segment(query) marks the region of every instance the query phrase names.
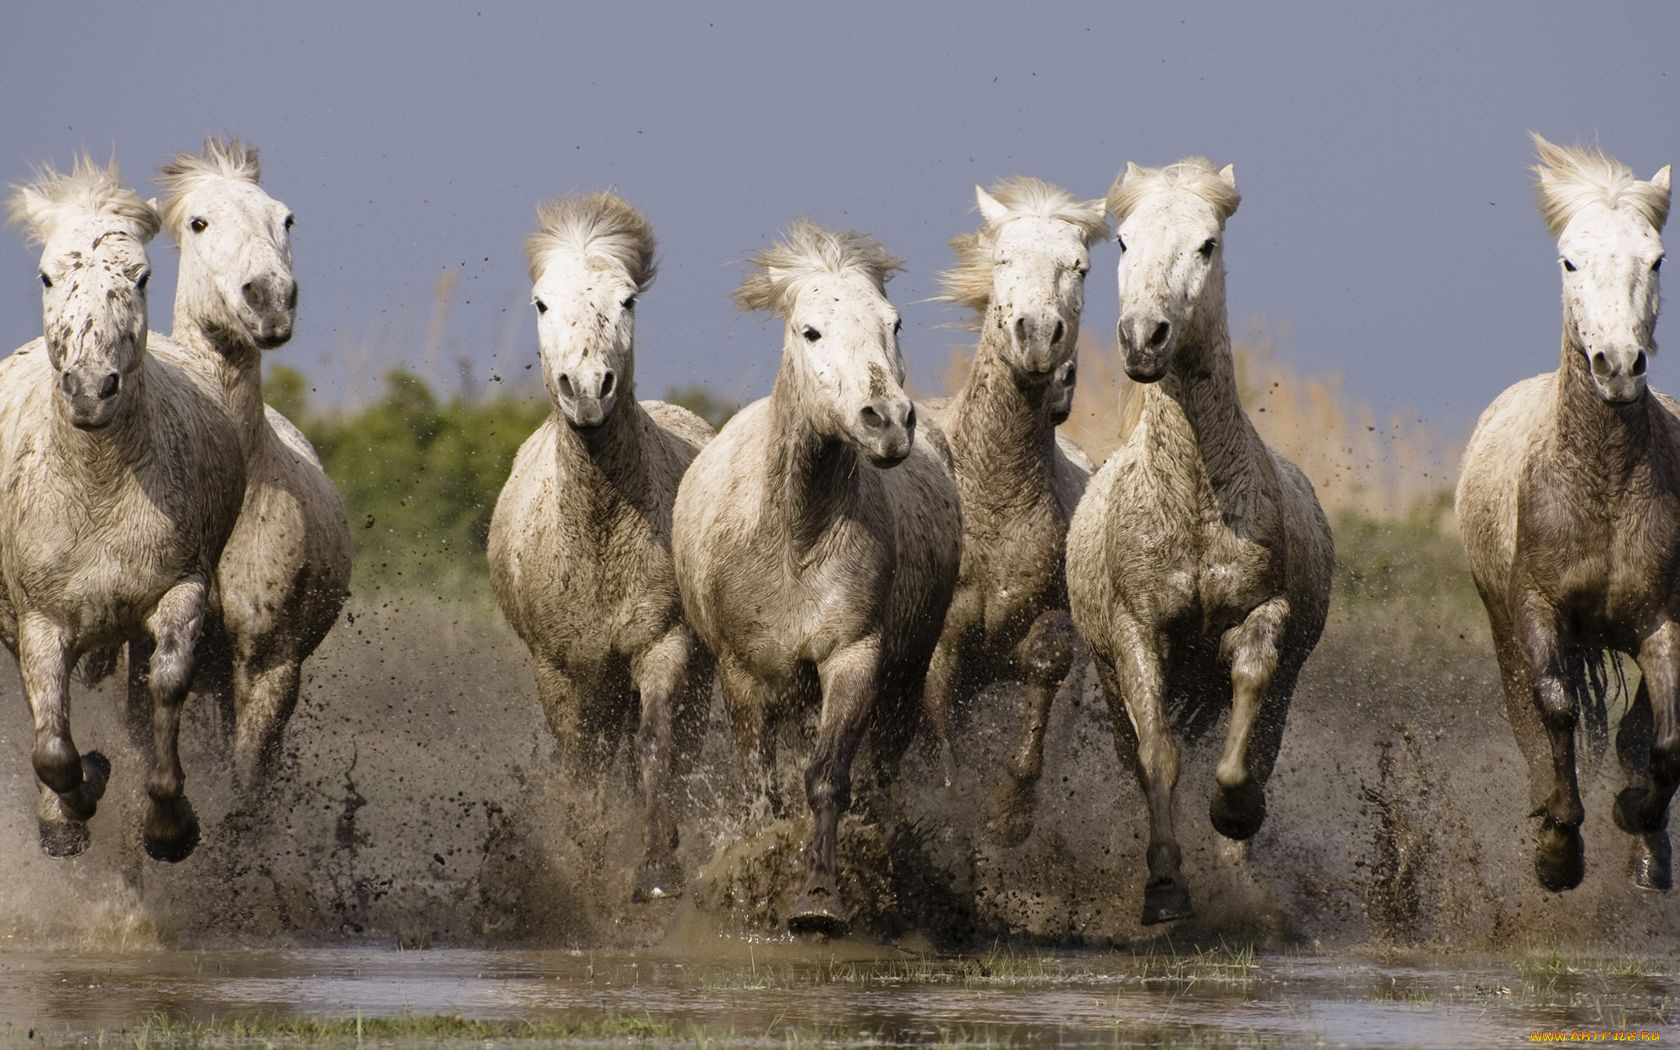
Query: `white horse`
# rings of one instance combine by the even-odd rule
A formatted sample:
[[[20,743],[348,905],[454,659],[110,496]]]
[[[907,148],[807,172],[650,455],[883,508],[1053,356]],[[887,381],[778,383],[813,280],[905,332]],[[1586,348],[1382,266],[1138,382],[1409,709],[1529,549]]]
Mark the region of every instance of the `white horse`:
[[[297,304],[290,238],[292,211],[261,188],[257,151],[235,139],[208,139],[201,153],[180,153],[162,169],[157,181],[164,189],[163,222],[181,250],[170,359],[205,374],[218,388],[226,411],[238,427],[249,481],[239,521],[219,564],[220,612],[207,635],[204,657],[210,686],[235,717],[234,771],[241,807],[249,812],[279,753],[284,728],[298,701],[301,667],[332,627],[349,592],[350,540],[342,500],[302,433],[262,401],[261,354],[290,340]]]
[[[56,857],[82,852],[88,842],[87,822],[104,790],[110,766],[99,752],[79,753],[70,733],[68,692],[72,667],[84,653],[145,641],[150,653],[146,682],[152,762],[142,840],[150,856],[165,861],[183,860],[198,842],[198,823],[186,798],[177,745],[181,706],[191,683],[201,625],[210,608],[215,566],[234,523],[246,480],[236,437],[207,384],[148,352],[146,289],[151,270],[144,246],[159,229],[157,213],[120,182],[115,166],[98,168],[83,158],[68,176],[49,171],[11,197],[10,212],[43,247],[39,271],[43,292],[44,336],[0,362],[0,571],[0,635],[17,657],[35,728],[33,763],[41,788],[38,812],[43,849]]]
[[[955,398],[922,404],[949,437],[963,508],[963,566],[927,681],[924,700],[933,732],[949,755],[950,715],[995,681],[1013,679],[1026,684],[1024,725],[990,815],[989,825],[1004,844],[1016,845],[1030,833],[1036,787],[1043,768],[1043,741],[1053,699],[1075,663],[1074,631],[1068,615],[1064,556],[1067,526],[1090,475],[1059,443],[1054,426],[1069,414],[1075,380],[1075,355],[1091,244],[1108,234],[1103,200],[1083,201],[1037,178],[1014,178],[975,192],[984,226],[953,240],[959,265],[944,275],[945,298],[975,311],[980,338],[970,375]]]
[[[597,783],[621,737],[635,724],[645,823],[645,853],[631,894],[636,900],[679,895],[683,879],[675,858],[674,776],[687,766],[704,731],[712,678],[712,660],[684,622],[670,554],[672,507],[683,472],[713,433],[704,421],[684,408],[658,401],[636,402],[633,381],[635,304],[655,276],[655,243],[650,222],[638,210],[608,192],[549,201],[538,209],[539,229],[527,242],[543,374],[555,411],[519,450],[490,522],[488,556],[492,580],[503,613],[532,653],[539,698],[570,776]]]
[[[766,776],[774,760],[772,718],[821,699],[815,751],[805,773],[806,799],[815,818],[803,885],[788,922],[792,928],[838,935],[849,927],[838,885],[835,855],[838,821],[851,802],[853,758],[867,731],[883,769],[891,770],[917,728],[921,687],[957,577],[962,519],[947,448],[935,427],[918,428],[914,406],[901,388],[906,368],[898,345],[899,315],[885,295],[884,281],[900,266],[875,241],[856,233],[828,230],[807,220],[793,223],[780,243],[755,257],[755,271],[735,294],[741,308],[772,311],[785,320],[780,367],[771,396],[742,409],[696,457],[679,488],[671,543],[684,605],[696,634],[716,654],[725,703],[738,751],[753,774]]]
[[[1535,859],[1537,879],[1548,891],[1570,890],[1584,878],[1583,811],[1576,778],[1575,733],[1584,706],[1595,721],[1604,719],[1603,651],[1632,653],[1641,671],[1641,684],[1617,734],[1617,749],[1628,780],[1613,810],[1617,824],[1633,837],[1633,878],[1643,888],[1666,890],[1671,883],[1668,805],[1680,780],[1680,405],[1646,385],[1659,303],[1660,237],[1670,206],[1670,167],[1664,166],[1648,183],[1600,151],[1558,147],[1535,135],[1541,211],[1558,247],[1564,300],[1559,369],[1512,385],[1483,413],[1467,449],[1456,496],[1460,530],[1490,620],[1511,725],[1529,767],[1532,815],[1542,817]]]
[[[1134,764],[1148,802],[1150,829],[1142,923],[1151,924],[1191,914],[1172,818],[1179,754],[1171,720],[1193,735],[1207,732],[1229,699],[1230,718],[1209,810],[1214,829],[1231,839],[1244,840],[1257,833],[1266,813],[1264,788],[1275,764],[1297,675],[1321,634],[1327,611],[1333,565],[1332,535],[1311,484],[1300,470],[1264,445],[1241,408],[1231,359],[1222,250],[1223,228],[1240,201],[1232,171],[1195,157],[1157,170],[1130,165],[1111,190],[1108,205],[1119,223],[1120,343],[1129,377],[1144,384],[1142,418],[1093,479],[1070,527],[1067,549],[1070,608],[1108,697],[1118,753],[1124,764]]]

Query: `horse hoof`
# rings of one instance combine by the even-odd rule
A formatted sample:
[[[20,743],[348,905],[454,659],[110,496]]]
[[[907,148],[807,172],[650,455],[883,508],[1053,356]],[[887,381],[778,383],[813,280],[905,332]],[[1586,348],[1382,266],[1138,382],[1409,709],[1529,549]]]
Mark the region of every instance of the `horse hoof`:
[[[645,864],[638,870],[631,897],[633,903],[644,903],[656,900],[680,898],[683,892],[683,877],[680,869],[673,861],[654,864]]]
[[[1247,840],[1256,834],[1264,822],[1267,812],[1264,789],[1251,779],[1245,781],[1237,788],[1229,789],[1222,786],[1216,789],[1210,801],[1210,819],[1216,831],[1228,839],[1239,841]]]
[[[86,850],[92,840],[86,822],[73,820],[38,820],[39,839],[44,855],[55,858],[66,858],[78,855]]]
[[[1618,794],[1613,805],[1612,814],[1615,823],[1619,829],[1631,835],[1643,835],[1647,830],[1641,827],[1637,814],[1645,796],[1645,790],[1635,787],[1625,787]]]
[[[1171,882],[1159,882],[1148,885],[1145,892],[1141,919],[1142,925],[1149,926],[1191,917],[1193,913],[1189,892],[1184,886]]]
[[[1667,892],[1671,887],[1671,853],[1669,840],[1665,831],[1640,836],[1635,840],[1633,853],[1630,862],[1630,876],[1635,886],[1641,889],[1656,892]]]
[[[807,889],[796,901],[788,921],[789,930],[796,934],[814,934],[829,938],[844,937],[850,930],[849,920],[842,912],[837,893],[826,889]]]
[[[71,791],[58,796],[63,811],[79,823],[89,820],[96,814],[98,804],[106,791],[112,767],[108,759],[99,751],[90,751],[80,757],[81,783]]]
[[[147,854],[153,859],[161,862],[176,863],[183,861],[193,853],[200,841],[199,824],[190,804],[184,797],[171,804],[160,804],[154,801],[149,809],[142,835],[143,845]]]
[[[1542,828],[1535,856],[1535,872],[1540,885],[1549,892],[1562,892],[1578,887],[1584,876],[1584,846],[1578,828],[1550,825]]]

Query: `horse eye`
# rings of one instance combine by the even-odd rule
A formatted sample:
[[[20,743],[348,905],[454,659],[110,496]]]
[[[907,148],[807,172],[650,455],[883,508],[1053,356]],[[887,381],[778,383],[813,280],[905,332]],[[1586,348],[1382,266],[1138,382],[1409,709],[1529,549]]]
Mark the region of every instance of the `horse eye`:
[[[821,338],[821,333],[810,326],[806,326],[803,330],[802,334],[806,341],[813,344]]]
[[[284,229],[291,230],[295,223],[295,215],[288,214],[283,223]]]
[[[53,282],[46,272],[43,271],[39,273],[39,278],[44,288],[49,289],[53,287]]]
[[[1561,261],[1566,272],[1570,272],[1572,273],[1577,271],[1577,267],[1569,260],[1566,258]]]
[[[151,273],[150,268],[141,273],[136,282],[136,289],[144,291],[147,286]]]
[[[895,335],[901,333],[902,329],[902,318],[900,318],[895,320],[893,330]]]
[[[1123,238],[1123,237],[1117,235],[1117,242],[1121,253],[1124,254],[1127,250],[1127,245]]]
[[[208,224],[206,220],[202,218],[195,218],[190,221],[189,226],[193,233],[201,233],[206,229]]]
[[[539,314],[544,314],[549,310],[547,305],[542,299],[534,299],[533,302]]]
[[[1074,268],[1077,274],[1082,278],[1088,275],[1090,268],[1089,263],[1079,265]]]
[[[1665,254],[1664,256],[1659,256],[1653,263],[1651,268],[1653,273],[1660,272],[1665,258]]]
[[[1216,239],[1209,239],[1201,245],[1197,253],[1204,259],[1210,259],[1217,245]]]
[[[636,305],[639,298],[635,295],[630,295],[622,301],[621,305],[624,310],[632,310]]]

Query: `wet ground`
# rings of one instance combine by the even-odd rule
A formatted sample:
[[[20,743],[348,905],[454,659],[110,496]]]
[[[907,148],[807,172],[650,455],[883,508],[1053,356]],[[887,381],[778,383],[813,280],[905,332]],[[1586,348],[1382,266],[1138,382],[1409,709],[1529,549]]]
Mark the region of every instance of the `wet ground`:
[[[105,953],[9,953],[0,957],[0,1041],[38,1045],[289,1044],[287,1021],[297,1018],[361,1018],[364,1042],[439,1042],[474,1019],[518,1021],[499,1042],[532,1043],[578,1038],[673,1045],[719,1043],[1070,1043],[1115,1045],[1423,1047],[1509,1046],[1530,1042],[1533,1031],[1625,1032],[1680,1036],[1680,978],[1674,964],[1651,960],[1587,961],[1331,957],[1230,951],[1036,955],[996,952],[957,958],[921,958],[882,948],[728,941],[705,957],[647,951],[314,950]],[[406,1018],[410,1033],[377,1021]]]

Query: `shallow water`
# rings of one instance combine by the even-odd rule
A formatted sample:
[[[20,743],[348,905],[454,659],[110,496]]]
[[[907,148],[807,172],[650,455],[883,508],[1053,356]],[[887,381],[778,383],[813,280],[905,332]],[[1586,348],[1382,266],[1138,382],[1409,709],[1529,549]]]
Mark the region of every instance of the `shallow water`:
[[[645,1017],[659,1042],[827,1040],[842,1042],[1089,1042],[1113,1045],[1458,1046],[1514,1045],[1538,1030],[1680,1032],[1680,977],[1670,963],[1395,959],[1216,951],[1150,955],[1075,953],[923,958],[877,947],[729,941],[709,956],[662,952],[319,949],[73,953],[17,952],[0,956],[0,1040],[131,1045],[148,1017],[201,1021],[261,1018],[430,1015],[523,1020]]]

